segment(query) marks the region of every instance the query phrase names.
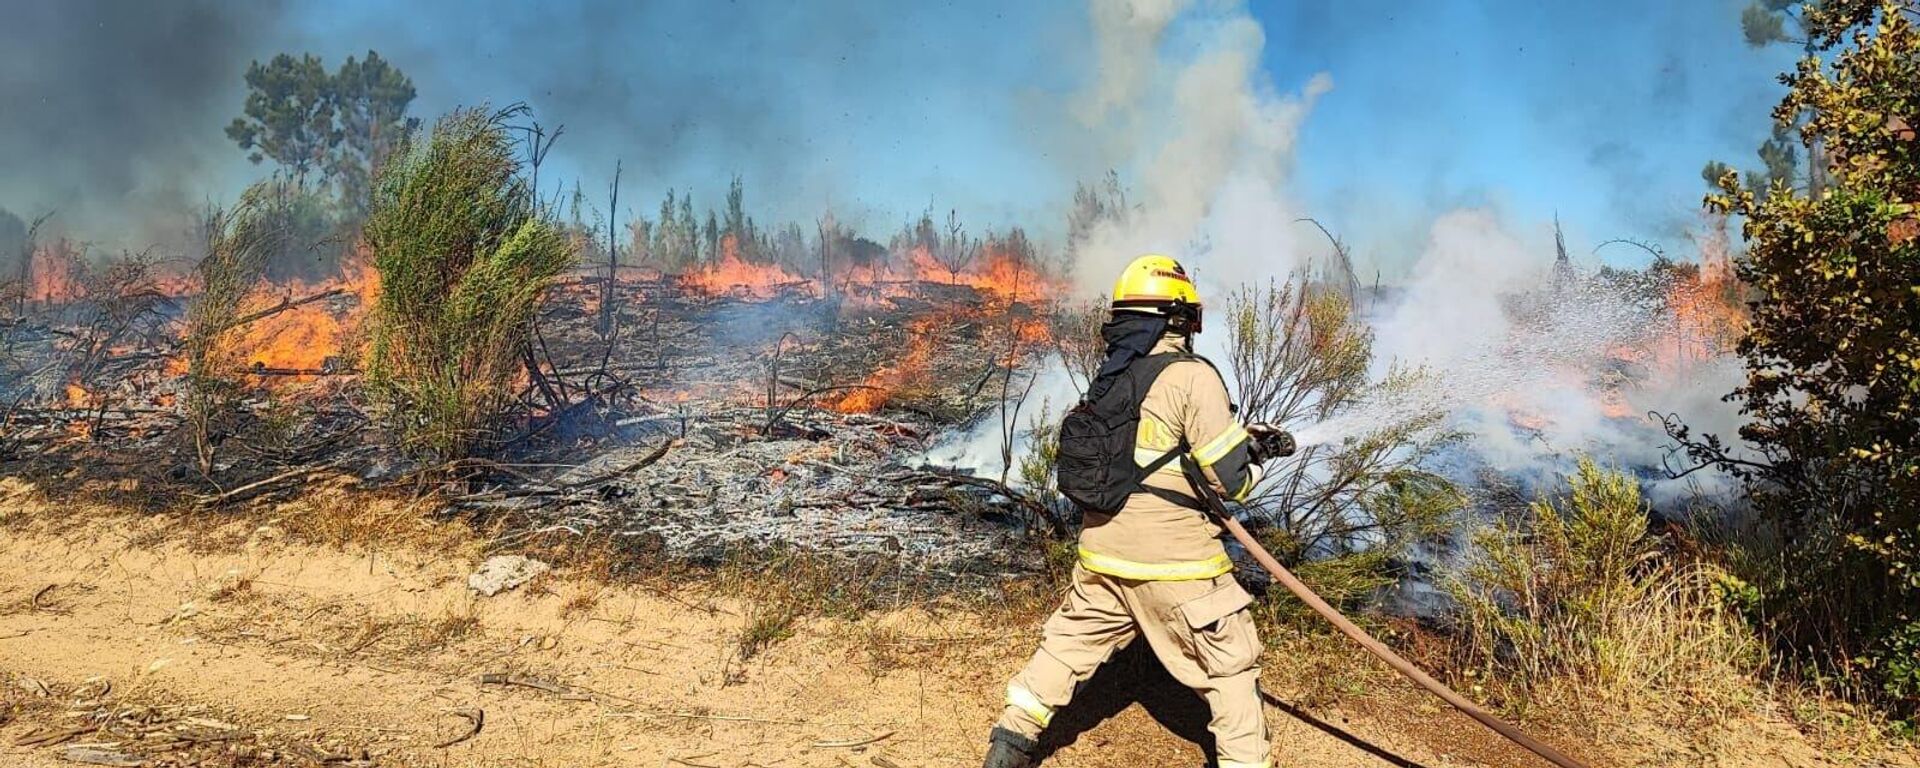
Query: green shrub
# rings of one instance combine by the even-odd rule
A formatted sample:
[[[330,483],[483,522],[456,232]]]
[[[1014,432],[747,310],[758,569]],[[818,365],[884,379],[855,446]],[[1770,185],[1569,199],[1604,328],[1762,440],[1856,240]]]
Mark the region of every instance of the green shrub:
[[[199,291],[186,304],[183,321],[181,352],[187,366],[185,410],[186,422],[195,449],[196,467],[203,476],[212,474],[218,435],[230,429],[240,386],[234,373],[242,367],[233,347],[238,320],[282,237],[266,213],[272,191],[263,183],[249,188],[232,210],[210,210],[202,224],[207,250],[195,267]]]
[[[1748,419],[1739,432],[1750,450],[1733,451],[1711,436],[1690,445],[1694,455],[1748,481],[1761,522],[1770,527],[1761,554],[1742,558],[1764,566],[1750,575],[1763,594],[1765,629],[1780,650],[1816,667],[1815,676],[1869,674],[1846,688],[1883,691],[1895,713],[1912,715],[1920,703],[1914,680],[1916,622],[1920,622],[1920,198],[1920,146],[1913,134],[1920,95],[1920,33],[1913,1],[1834,0],[1806,4],[1798,16],[1810,54],[1783,80],[1789,91],[1773,113],[1782,138],[1795,138],[1808,147],[1819,184],[1804,192],[1782,182],[1758,191],[1726,172],[1707,206],[1741,218],[1746,251],[1737,263],[1738,275],[1751,291],[1751,328],[1737,345],[1748,370],[1745,384],[1729,395]]]
[[[1689,712],[1702,715],[1744,701],[1762,661],[1761,647],[1726,595],[1727,580],[1711,566],[1679,561],[1663,552],[1649,532],[1646,509],[1634,479],[1583,459],[1563,499],[1536,501],[1526,521],[1498,525],[1476,537],[1476,554],[1447,586],[1460,605],[1458,617],[1464,671],[1480,680],[1493,699],[1517,709],[1543,705],[1579,713],[1613,713],[1624,707],[1690,705]]]
[[[406,446],[420,455],[443,459],[461,458],[479,447],[512,396],[513,386],[522,374],[521,359],[539,296],[573,261],[573,252],[550,212],[540,206],[524,178],[506,120],[512,113],[461,109],[441,118],[425,141],[413,140],[380,171],[365,233],[381,283],[369,368],[374,387],[393,408]]]

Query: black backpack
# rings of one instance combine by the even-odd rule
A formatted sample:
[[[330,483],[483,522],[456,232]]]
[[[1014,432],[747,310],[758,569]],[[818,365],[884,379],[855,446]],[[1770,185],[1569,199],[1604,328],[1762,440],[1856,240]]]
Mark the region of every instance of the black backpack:
[[[1142,404],[1152,384],[1168,365],[1184,359],[1201,359],[1188,354],[1168,353],[1137,358],[1104,389],[1096,387],[1066,415],[1059,430],[1055,480],[1061,493],[1086,510],[1117,514],[1133,493],[1142,490],[1142,481],[1180,455],[1184,448],[1175,447],[1144,468],[1137,465],[1134,454]]]

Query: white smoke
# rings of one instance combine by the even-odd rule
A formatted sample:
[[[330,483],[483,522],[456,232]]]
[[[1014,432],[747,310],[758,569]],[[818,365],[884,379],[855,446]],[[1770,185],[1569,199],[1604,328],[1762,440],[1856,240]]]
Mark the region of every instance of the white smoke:
[[[1333,88],[1330,76],[1313,76],[1297,94],[1283,94],[1272,85],[1259,65],[1266,38],[1259,24],[1242,9],[1211,9],[1182,16],[1189,4],[1178,0],[1096,0],[1090,5],[1101,75],[1073,100],[1090,142],[1101,149],[1108,167],[1126,170],[1136,182],[1132,215],[1101,223],[1078,248],[1074,273],[1088,296],[1106,289],[1113,274],[1141,253],[1159,252],[1182,256],[1204,286],[1218,288],[1294,269],[1304,234],[1318,234],[1293,223],[1300,208],[1286,196],[1298,129],[1316,100]],[[1175,51],[1163,50],[1163,39],[1177,20],[1193,42]]]
[[[1424,369],[1417,382],[1299,433],[1302,444],[1336,443],[1433,410],[1449,414],[1445,427],[1465,434],[1475,468],[1547,478],[1565,469],[1579,454],[1640,468],[1657,467],[1668,443],[1647,411],[1677,412],[1688,423],[1728,436],[1739,415],[1717,398],[1738,382],[1738,365],[1724,358],[1625,376],[1614,352],[1647,339],[1649,308],[1569,271],[1555,273],[1553,233],[1547,222],[1518,227],[1495,209],[1462,209],[1435,217],[1408,275],[1384,305],[1367,309],[1375,331],[1375,377],[1392,367]],[[1330,247],[1318,230],[1297,220],[1309,215],[1290,191],[1296,138],[1316,101],[1332,90],[1332,77],[1316,74],[1291,94],[1274,87],[1260,67],[1265,34],[1243,8],[1172,0],[1092,0],[1091,13],[1099,75],[1068,105],[1089,142],[1132,181],[1131,214],[1100,224],[1076,250],[1075,274],[1085,295],[1101,291],[1128,260],[1142,253],[1161,252],[1179,257],[1195,275],[1204,296],[1219,297],[1236,285],[1289,279],[1326,256]],[[930,458],[990,474],[998,473],[1000,437],[988,422],[939,446]],[[1040,375],[1055,419],[1072,394],[1056,363]],[[1225,339],[1217,332],[1200,336],[1200,352],[1218,357]],[[1029,429],[1042,410],[1031,405],[1022,412]],[[1522,297],[1534,297],[1535,306],[1515,308]]]

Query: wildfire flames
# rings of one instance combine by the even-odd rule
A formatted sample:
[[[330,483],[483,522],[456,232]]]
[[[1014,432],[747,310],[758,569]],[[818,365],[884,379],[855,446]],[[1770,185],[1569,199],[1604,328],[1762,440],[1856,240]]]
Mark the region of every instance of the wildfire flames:
[[[879,368],[853,389],[829,405],[835,410],[847,413],[871,413],[879,410],[904,391],[917,384],[923,383],[930,367],[934,351],[931,335],[936,325],[946,318],[936,315],[928,315],[917,318],[909,324],[907,350],[896,363]]]
[[[234,348],[247,366],[274,370],[315,372],[326,369],[346,352],[349,339],[365,311],[377,298],[379,287],[378,275],[364,258],[355,258],[346,265],[340,278],[314,283],[296,280],[273,291],[281,297],[263,302],[262,309],[270,309],[280,301],[297,301],[302,298],[335,291],[354,300],[346,311],[335,309],[330,301],[317,301],[296,306],[242,327]]]
[[[984,247],[979,257],[949,270],[923,246],[916,246],[902,264],[856,264],[839,268],[830,278],[833,291],[856,303],[909,296],[922,285],[964,286],[1003,302],[1031,301],[1057,295],[1062,287],[1002,247]],[[713,263],[682,275],[682,284],[704,295],[766,300],[785,295],[824,296],[820,277],[795,274],[776,264],[756,264],[742,258],[731,234],[721,239],[721,257]]]

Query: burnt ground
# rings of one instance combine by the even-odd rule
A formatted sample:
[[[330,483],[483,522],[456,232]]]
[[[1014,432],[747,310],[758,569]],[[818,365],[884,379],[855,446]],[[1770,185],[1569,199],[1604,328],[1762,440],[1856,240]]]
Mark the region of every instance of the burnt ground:
[[[994,484],[925,463],[926,446],[983,419],[1009,376],[1018,382],[1046,342],[1036,308],[964,286],[921,283],[868,287],[823,298],[801,285],[766,293],[704,294],[668,277],[622,281],[611,316],[599,312],[601,286],[588,278],[564,285],[549,294],[536,327],[534,370],[481,459],[430,467],[396,449],[389,416],[365,395],[350,352],[317,369],[279,370],[257,363],[237,375],[246,388],[239,420],[222,440],[211,476],[196,470],[181,408],[182,384],[163,330],[171,299],[155,301],[139,328],[82,351],[63,340],[95,313],[67,308],[10,327],[13,367],[0,380],[17,396],[0,435],[0,472],[30,478],[64,494],[165,508],[229,509],[289,499],[316,482],[437,499],[433,515],[470,520],[504,547],[541,547],[570,537],[606,540],[639,553],[714,564],[738,550],[798,547],[890,561],[906,575],[969,579],[1038,568],[1030,535],[1052,512]],[[85,387],[87,405],[60,402],[59,380]],[[360,313],[350,295],[321,304],[340,317]]]

